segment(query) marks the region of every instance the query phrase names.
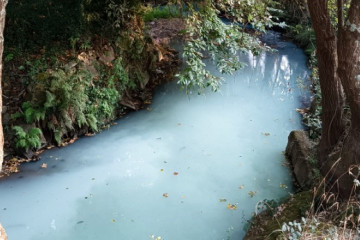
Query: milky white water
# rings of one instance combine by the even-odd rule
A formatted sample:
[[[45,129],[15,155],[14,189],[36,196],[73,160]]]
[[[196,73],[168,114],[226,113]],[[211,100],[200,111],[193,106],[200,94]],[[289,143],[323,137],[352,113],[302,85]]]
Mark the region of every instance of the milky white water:
[[[304,54],[295,45],[279,40],[277,34],[270,33],[267,40],[276,45],[278,52],[262,54],[258,57],[243,56],[249,66],[233,76],[229,76],[220,93],[210,93],[200,96],[196,95],[186,96],[175,83],[165,84],[156,91],[153,103],[148,109],[130,114],[118,121],[116,125],[93,137],[85,137],[64,148],[47,151],[41,155],[41,161],[24,165],[19,173],[0,181],[0,219],[11,240],[150,240],[152,235],[167,240],[201,240],[242,239],[245,233],[244,226],[254,211],[256,203],[263,199],[279,199],[289,194],[292,182],[289,169],[283,166],[284,158],[282,152],[285,148],[289,131],[301,128],[300,115],[294,110],[302,105],[304,90],[298,89],[297,77],[306,78],[308,71]],[[47,163],[47,168],[41,168],[42,163]]]

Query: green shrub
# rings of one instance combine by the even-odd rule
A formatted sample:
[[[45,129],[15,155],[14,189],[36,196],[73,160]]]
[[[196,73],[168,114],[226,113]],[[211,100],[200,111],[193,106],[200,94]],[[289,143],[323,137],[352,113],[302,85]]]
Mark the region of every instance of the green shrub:
[[[27,133],[22,127],[18,126],[15,126],[12,128],[15,132],[16,138],[15,145],[17,149],[24,149],[27,151],[30,149],[35,148],[39,148],[41,145],[40,136],[42,133],[40,129],[38,128],[31,128]]]
[[[155,19],[160,19],[164,18],[164,19],[177,17],[181,17],[181,12],[177,7],[172,5],[168,5],[167,7],[163,7],[161,6],[153,8],[145,12],[143,19],[147,22],[148,21],[152,21]]]
[[[47,70],[43,72],[34,72],[32,75],[32,80],[29,86],[31,93],[27,101],[23,103],[21,112],[12,115],[13,119],[17,119],[23,117],[27,123],[36,123],[44,129],[50,132],[57,143],[60,144],[63,136],[70,132],[86,127],[95,132],[116,117],[116,110],[118,106],[118,101],[127,89],[133,89],[137,86],[129,77],[127,71],[123,68],[121,58],[114,60],[113,66],[102,66],[101,76],[95,80],[89,72],[83,70],[58,68],[57,70]]]
[[[24,117],[27,123],[35,122],[51,131],[57,143],[61,144],[61,137],[69,131],[89,125],[88,120],[92,122],[92,117],[86,114],[87,105],[88,101],[88,97],[85,92],[86,88],[90,83],[91,77],[87,72],[58,69],[55,71],[48,71],[45,73],[39,73],[30,85],[31,91],[31,95],[29,101],[25,102],[22,107],[24,113]]]
[[[110,86],[104,87],[94,86],[88,89],[89,103],[86,111],[88,120],[87,121],[88,124],[93,131],[97,131],[97,125],[102,125],[111,120],[115,118],[115,110],[118,105],[119,93],[116,89],[113,84],[108,85]]]
[[[130,79],[128,74],[126,70],[124,69],[121,58],[117,58],[119,59],[114,60],[114,65],[110,72],[108,74],[108,82],[113,83],[116,88],[120,93],[121,94],[127,89],[134,89],[136,88],[136,84]]]
[[[315,34],[313,28],[309,25],[299,24],[294,27],[290,27],[290,34],[293,39],[302,47],[304,48],[306,54],[309,56],[315,51]]]

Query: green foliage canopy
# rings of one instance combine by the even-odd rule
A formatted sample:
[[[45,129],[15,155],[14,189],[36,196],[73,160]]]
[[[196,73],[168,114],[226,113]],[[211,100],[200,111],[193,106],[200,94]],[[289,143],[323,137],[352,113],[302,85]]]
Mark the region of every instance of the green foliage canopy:
[[[264,31],[267,26],[280,25],[272,20],[268,4],[269,1],[227,1],[216,1],[213,3],[207,0],[201,9],[196,9],[189,3],[189,14],[187,18],[187,27],[186,31],[187,41],[184,49],[183,56],[186,66],[182,73],[178,74],[178,82],[188,93],[190,89],[195,88],[200,93],[206,88],[210,87],[214,91],[218,91],[223,79],[215,76],[205,69],[206,65],[204,61],[205,54],[209,54],[212,61],[215,62],[220,73],[226,74],[230,74],[244,66],[240,61],[238,55],[239,51],[243,52],[252,51],[256,56],[261,50],[270,49],[262,45],[256,37],[257,30]],[[233,22],[229,24],[225,24],[218,16],[220,12],[218,9],[225,12]],[[246,30],[246,24],[252,24],[254,32],[250,33]]]

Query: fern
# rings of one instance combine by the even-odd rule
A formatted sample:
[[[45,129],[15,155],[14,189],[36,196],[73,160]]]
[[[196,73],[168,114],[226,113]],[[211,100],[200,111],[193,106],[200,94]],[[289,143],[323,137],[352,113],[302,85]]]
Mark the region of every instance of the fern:
[[[92,77],[87,71],[74,71],[59,69],[51,72],[47,77],[46,81],[34,81],[32,84],[34,90],[29,101],[23,104],[24,117],[28,123],[39,122],[53,133],[53,137],[58,144],[61,144],[62,137],[70,131],[87,126],[92,131],[98,131],[98,127],[113,119],[120,95],[118,91],[124,91],[132,85],[127,73],[121,64],[121,59],[118,59],[113,69],[112,68],[96,82],[92,82]],[[31,140],[30,140],[31,144],[37,144]],[[109,74],[112,80],[108,78]]]
[[[33,137],[34,136],[38,136],[42,134],[41,130],[38,128],[31,128],[28,133],[29,136]]]
[[[56,106],[55,100],[56,98],[56,96],[52,93],[48,91],[46,91],[46,103],[45,101],[44,106],[46,109]]]
[[[96,117],[92,114],[86,114],[86,118],[88,126],[92,129],[90,130],[97,131],[98,131],[97,122],[97,121]]]
[[[15,112],[17,113],[11,114],[11,119],[15,120],[16,119],[23,117],[24,117],[24,114],[20,112]]]
[[[15,144],[16,148],[20,149],[24,149],[27,151],[31,148],[39,148],[41,145],[40,135],[42,134],[41,130],[38,128],[31,128],[27,133],[22,127],[18,126],[14,126],[12,129],[15,131],[16,139]]]
[[[39,108],[33,107],[31,103],[29,102],[24,102],[22,106],[22,107],[24,111],[24,116],[27,123],[39,122],[40,120],[44,120],[45,118],[45,109],[43,108]]]
[[[15,135],[20,139],[22,139],[26,137],[26,133],[23,129],[22,127],[18,126],[14,126],[12,129],[15,131]]]
[[[61,143],[61,139],[63,134],[62,132],[58,130],[54,130],[54,138],[58,145],[62,144]]]

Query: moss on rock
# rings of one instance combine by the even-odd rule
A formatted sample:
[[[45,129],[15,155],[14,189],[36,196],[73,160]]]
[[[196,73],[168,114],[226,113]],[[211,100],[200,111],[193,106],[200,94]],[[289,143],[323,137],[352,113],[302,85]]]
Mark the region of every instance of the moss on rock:
[[[260,214],[255,216],[251,221],[252,223],[249,230],[243,240],[276,240],[281,232],[280,230],[283,223],[287,223],[301,218],[310,209],[313,198],[313,193],[310,191],[306,191],[295,194],[282,204],[275,210],[275,214],[271,213],[268,211],[264,211]]]

